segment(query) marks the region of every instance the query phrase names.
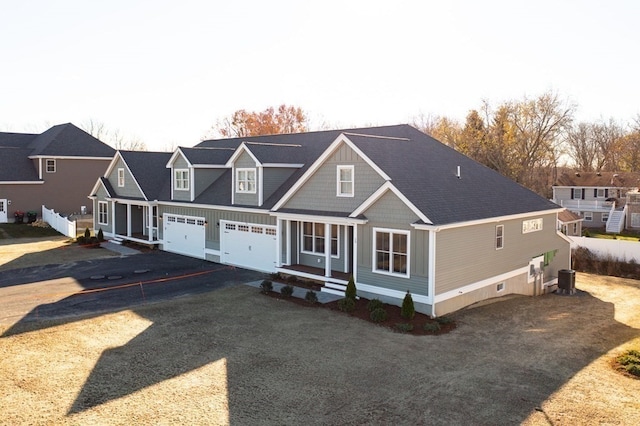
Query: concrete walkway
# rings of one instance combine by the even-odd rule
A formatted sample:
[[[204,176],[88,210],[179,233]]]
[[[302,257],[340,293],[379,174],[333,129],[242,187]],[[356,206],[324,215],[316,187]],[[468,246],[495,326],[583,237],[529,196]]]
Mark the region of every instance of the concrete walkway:
[[[117,253],[123,256],[135,255],[141,253],[138,250],[108,241],[105,241],[100,244],[101,247]]]
[[[319,291],[315,291],[319,303],[323,304],[328,303],[342,299],[343,297],[337,295]],[[293,286],[294,290],[292,296],[301,299],[305,299],[306,294],[308,290],[307,288],[304,288]],[[281,290],[286,284],[276,282],[272,282],[273,286],[273,291],[279,293],[281,292]],[[252,281],[245,284],[256,288],[260,288],[262,281]]]

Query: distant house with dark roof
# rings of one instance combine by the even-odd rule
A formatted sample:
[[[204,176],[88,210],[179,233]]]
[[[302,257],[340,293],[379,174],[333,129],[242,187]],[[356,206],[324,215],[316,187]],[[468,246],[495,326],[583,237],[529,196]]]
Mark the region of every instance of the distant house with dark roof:
[[[629,200],[630,193],[636,192],[640,186],[640,173],[636,172],[563,172],[553,186],[553,201],[558,204],[579,215],[584,219],[583,226],[589,228],[605,228],[607,232],[618,233],[627,228],[640,228],[640,216],[634,207],[633,213],[629,209],[636,204],[633,200]]]
[[[141,242],[175,253],[265,272],[277,272],[325,282],[323,291],[342,293],[350,276],[354,277],[359,295],[400,305],[407,291],[411,292],[417,310],[437,317],[482,300],[514,293],[533,295],[550,290],[557,281],[558,271],[570,267],[570,241],[557,230],[558,206],[407,125],[390,126],[203,141],[194,148],[179,148],[172,154],[119,152],[92,191],[95,226],[108,237]]]
[[[41,212],[43,205],[58,212],[69,214],[81,211],[82,206],[92,209],[86,197],[96,179],[101,176],[113,157],[115,150],[72,124],[68,123],[54,126],[41,134],[0,133],[0,223],[13,222],[15,211],[25,212],[30,211]]]

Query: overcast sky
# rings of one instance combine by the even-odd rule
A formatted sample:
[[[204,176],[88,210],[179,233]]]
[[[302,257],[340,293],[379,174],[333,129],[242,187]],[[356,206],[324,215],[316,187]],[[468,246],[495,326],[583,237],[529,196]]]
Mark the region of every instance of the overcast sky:
[[[195,145],[216,121],[238,109],[259,110],[284,103],[299,106],[310,114],[313,126],[325,121],[334,127],[407,123],[420,114],[445,115],[461,120],[485,98],[494,104],[552,90],[578,105],[577,118],[584,121],[613,117],[625,123],[640,113],[640,24],[640,1],[491,0],[385,1],[241,1],[131,1],[16,1],[0,0],[0,130],[40,132],[50,125],[71,122],[79,126],[91,119],[143,140],[151,150]]]

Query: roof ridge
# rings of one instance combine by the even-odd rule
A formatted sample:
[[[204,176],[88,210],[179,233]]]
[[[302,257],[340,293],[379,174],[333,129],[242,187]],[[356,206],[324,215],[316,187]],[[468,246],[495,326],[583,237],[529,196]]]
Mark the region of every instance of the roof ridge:
[[[235,151],[236,149],[237,148],[225,147],[201,147],[195,146],[193,147],[180,147],[180,149],[189,149],[208,150],[226,150]]]
[[[401,140],[405,141],[409,141],[412,139],[408,138],[400,137],[385,136],[368,134],[364,134],[349,132],[342,132],[342,134],[347,135],[376,138],[383,139]]]
[[[265,142],[261,142],[243,141],[243,143],[250,145],[274,146],[291,147],[302,147],[302,145],[298,144],[285,144],[275,143]]]

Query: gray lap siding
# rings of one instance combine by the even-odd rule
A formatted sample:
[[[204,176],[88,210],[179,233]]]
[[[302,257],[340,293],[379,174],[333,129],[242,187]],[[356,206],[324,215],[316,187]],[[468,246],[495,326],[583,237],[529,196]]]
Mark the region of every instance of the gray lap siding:
[[[108,179],[112,187],[116,192],[116,196],[134,198],[143,198],[143,195],[135,182],[133,177],[125,166],[125,165],[120,158],[117,163],[112,172],[108,177]],[[118,169],[122,169],[120,168],[124,169],[124,186],[119,188],[118,184]]]
[[[234,197],[234,204],[248,206],[258,206],[258,196],[259,186],[261,185],[260,178],[255,162],[247,152],[243,152],[237,159],[234,164],[235,169],[242,168],[256,169],[255,177],[256,193],[240,193],[236,192],[235,184],[234,182],[234,188],[231,189],[235,192]],[[233,179],[235,183],[235,176],[236,171],[234,169],[234,175]]]
[[[191,190],[179,190],[175,189],[175,170],[180,169],[189,169],[188,163],[186,161],[182,156],[179,156],[173,164],[172,169],[171,183],[173,190],[173,199],[177,201],[191,201],[191,196],[190,198]]]
[[[364,213],[369,221],[367,224],[358,226],[358,251],[357,255],[358,263],[357,281],[363,284],[405,292],[409,290],[412,294],[428,295],[428,246],[429,236],[427,231],[416,230],[410,225],[419,219],[408,207],[391,192],[386,194]],[[409,249],[410,263],[410,271],[409,278],[394,276],[373,272],[373,236],[374,228],[386,228],[394,230],[408,231],[410,235]]]
[[[558,250],[556,256],[545,272],[547,279],[556,274],[558,269],[569,267],[568,262],[569,243],[556,234],[556,213],[529,217],[533,218],[543,217],[543,230],[527,233],[522,232],[522,219],[518,219],[443,230],[436,234],[436,266],[435,280],[436,294],[441,294],[451,290],[528,266],[530,259],[551,251]],[[504,248],[496,249],[496,225],[504,225]]]

